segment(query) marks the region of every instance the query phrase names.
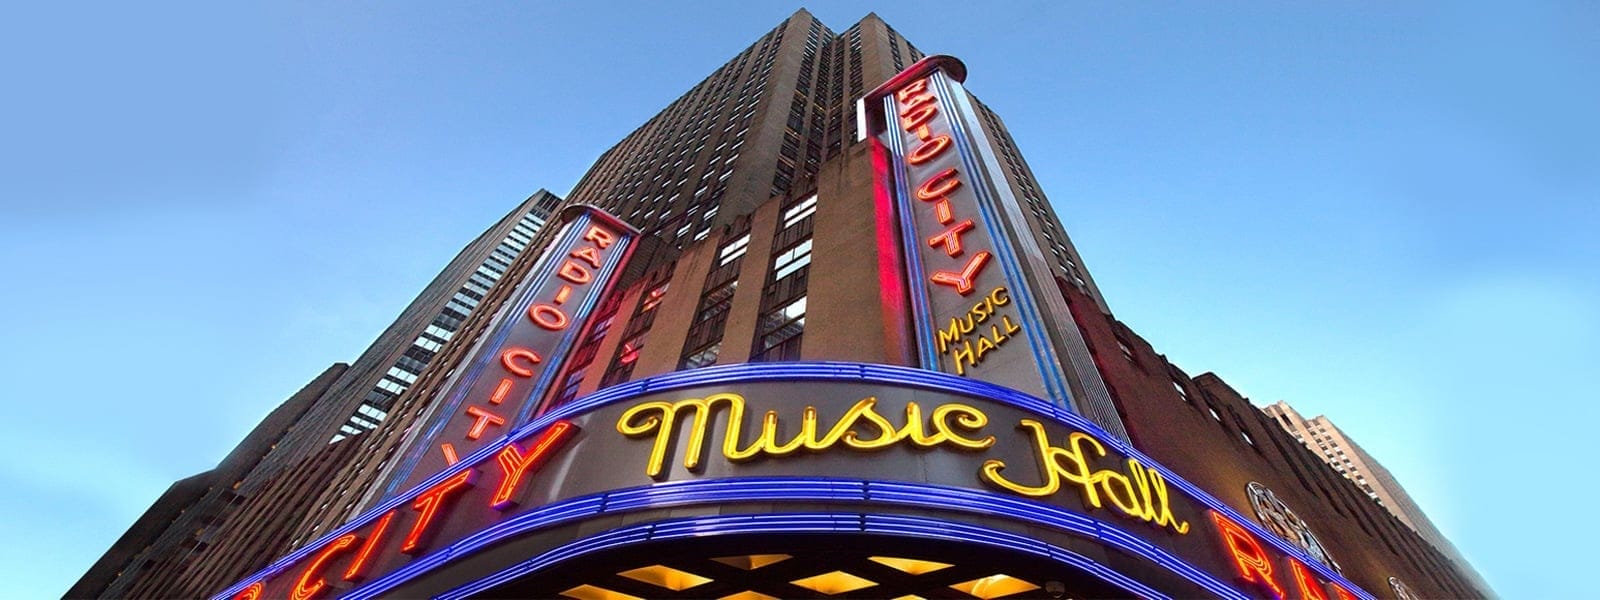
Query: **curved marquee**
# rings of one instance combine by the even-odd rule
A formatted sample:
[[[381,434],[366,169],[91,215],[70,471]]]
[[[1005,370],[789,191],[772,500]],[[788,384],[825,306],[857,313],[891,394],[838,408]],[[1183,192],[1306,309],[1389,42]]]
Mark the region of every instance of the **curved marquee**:
[[[366,598],[391,594],[463,597],[595,551],[692,535],[736,535],[755,531],[923,536],[1012,549],[1050,558],[1139,596],[1193,595],[1200,589],[1220,597],[1373,598],[1343,577],[1084,419],[1041,399],[995,385],[917,369],[855,363],[777,363],[736,365],[673,373],[608,388],[543,415],[215,596],[219,598]],[[662,509],[721,506],[721,516],[683,517]],[[992,526],[997,519],[1018,525],[1003,531]],[[1112,554],[1137,558],[1105,561]]]

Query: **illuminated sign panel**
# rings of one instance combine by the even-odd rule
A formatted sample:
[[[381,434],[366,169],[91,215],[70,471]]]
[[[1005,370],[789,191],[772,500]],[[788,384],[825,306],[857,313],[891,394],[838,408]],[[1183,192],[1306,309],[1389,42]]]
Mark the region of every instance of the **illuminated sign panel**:
[[[569,207],[566,222],[548,249],[513,294],[451,381],[447,382],[417,438],[408,441],[405,462],[392,478],[387,493],[408,487],[449,466],[527,421],[559,372],[560,365],[585,326],[589,312],[608,289],[618,268],[625,262],[638,232],[619,220],[593,207]]]
[[[589,529],[589,534],[613,528],[629,513],[679,506],[764,506],[776,513],[819,504],[872,518],[880,507],[922,511],[932,519],[1021,520],[1051,545],[1082,550],[1110,546],[1147,559],[1145,567],[1188,582],[1228,598],[1371,598],[1329,570],[1082,419],[1041,399],[978,382],[906,368],[839,363],[732,365],[677,373],[616,386],[554,410],[378,506],[352,522],[224,592],[220,597],[300,598],[394,594],[433,595],[446,588],[406,588],[458,561],[471,561],[474,581],[516,572],[541,549],[576,541],[566,526],[609,515],[612,524]],[[529,541],[547,533],[553,541],[542,547]]]
[[[991,175],[985,171],[971,129],[975,123],[960,84],[940,70],[932,70],[883,94],[884,127],[878,138],[893,158],[892,176],[901,235],[922,367],[997,383],[1070,404],[1066,380],[1028,288],[1015,249],[1005,232]]]

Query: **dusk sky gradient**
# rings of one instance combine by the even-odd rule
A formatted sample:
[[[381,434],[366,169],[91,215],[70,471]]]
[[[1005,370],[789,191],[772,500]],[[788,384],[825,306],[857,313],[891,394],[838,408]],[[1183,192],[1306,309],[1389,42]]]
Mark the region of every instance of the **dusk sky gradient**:
[[[1116,315],[1191,375],[1213,370],[1259,406],[1286,399],[1308,417],[1324,413],[1388,467],[1502,596],[1515,599],[1592,596],[1585,580],[1599,535],[1594,514],[1600,292],[1600,5],[1506,3],[967,3],[811,2],[805,6],[838,32],[873,10],[925,52],[957,55],[970,67],[967,85],[1006,121]],[[0,598],[58,597],[173,481],[210,468],[269,411],[331,363],[353,360],[464,244],[541,186],[564,196],[599,155],[799,7],[775,2],[605,3],[271,3],[242,7],[195,3],[10,6],[0,21],[0,302],[12,332],[0,352]]]

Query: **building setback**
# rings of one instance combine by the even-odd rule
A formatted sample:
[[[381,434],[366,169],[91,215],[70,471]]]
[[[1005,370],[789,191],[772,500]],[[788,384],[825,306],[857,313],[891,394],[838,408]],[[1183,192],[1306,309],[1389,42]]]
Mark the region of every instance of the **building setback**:
[[[400,392],[383,402],[384,420],[368,433],[303,452],[220,526],[231,540],[195,562],[184,589],[221,598],[411,597],[732,598],[847,597],[1266,597],[1279,598],[1478,597],[1489,595],[1428,543],[1309,452],[1214,374],[1188,377],[1115,318],[999,116],[965,89],[966,66],[951,57],[927,56],[874,14],[837,33],[801,9],[602,155],[538,234]],[[257,539],[282,548],[270,557],[234,550]],[[309,428],[341,427],[348,412],[330,411]]]

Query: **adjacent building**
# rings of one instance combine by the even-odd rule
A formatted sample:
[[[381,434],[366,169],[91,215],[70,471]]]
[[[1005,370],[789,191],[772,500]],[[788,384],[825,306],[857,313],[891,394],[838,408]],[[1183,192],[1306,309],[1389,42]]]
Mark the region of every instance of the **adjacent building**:
[[[370,403],[382,420],[349,421],[350,411],[307,412],[305,428],[345,439],[300,453],[224,519],[228,540],[212,546],[183,588],[216,598],[337,597],[799,598],[1249,597],[1268,598],[1482,597],[1491,593],[1214,375],[1188,376],[1114,316],[999,116],[966,88],[967,66],[953,57],[925,54],[874,14],[838,32],[801,9],[599,157],[523,251],[505,265],[447,336],[427,337],[430,361],[394,381],[401,390]],[[271,559],[255,549],[260,539],[282,547]]]
[[[319,514],[308,501],[358,456],[359,438],[385,421],[394,401],[423,372],[441,345],[448,343],[490,287],[500,279],[550,217],[561,198],[540,189],[467,245],[425,288],[354,362],[335,364],[278,407],[213,470],[176,482],[67,593],[67,597],[196,597],[245,573],[249,567],[293,548],[292,537],[309,515]]]
[[[1441,551],[1453,557],[1455,562],[1474,577],[1479,577],[1453,545],[1437,528],[1391,473],[1379,462],[1323,414],[1308,420],[1285,401],[1278,401],[1261,409],[1300,443],[1347,479],[1353,482],[1375,501]]]

